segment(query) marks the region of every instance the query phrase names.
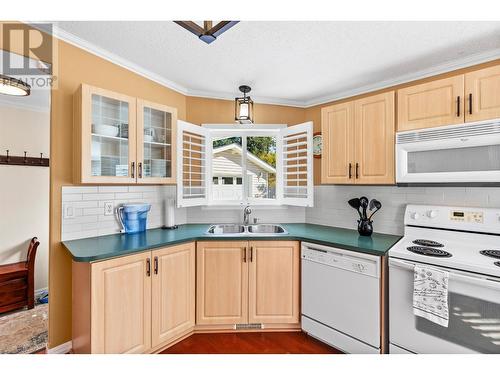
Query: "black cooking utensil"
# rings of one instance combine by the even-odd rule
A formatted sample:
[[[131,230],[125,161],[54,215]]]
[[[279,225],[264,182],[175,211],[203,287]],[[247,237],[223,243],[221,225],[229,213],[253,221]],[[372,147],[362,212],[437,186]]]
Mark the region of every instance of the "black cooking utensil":
[[[348,201],[348,203],[349,205],[355,209],[356,209],[360,217],[360,219],[363,219],[361,212],[359,209],[361,205],[360,200],[359,198],[353,198]]]
[[[371,213],[368,219],[372,219],[371,218],[382,206],[381,202],[375,199],[372,199],[369,206]]]
[[[363,196],[359,198],[361,207],[362,207],[363,211],[362,219],[367,219],[367,210],[368,204],[369,202],[367,197]]]

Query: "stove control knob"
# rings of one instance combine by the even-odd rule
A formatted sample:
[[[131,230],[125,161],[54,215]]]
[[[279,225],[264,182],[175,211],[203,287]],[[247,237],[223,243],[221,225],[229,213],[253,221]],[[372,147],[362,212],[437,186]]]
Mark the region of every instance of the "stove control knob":
[[[428,212],[427,210],[427,216],[432,219],[433,218],[437,217],[437,211],[433,210],[429,210]]]
[[[418,220],[420,217],[419,213],[415,212],[414,212],[410,214],[410,217],[415,220]]]

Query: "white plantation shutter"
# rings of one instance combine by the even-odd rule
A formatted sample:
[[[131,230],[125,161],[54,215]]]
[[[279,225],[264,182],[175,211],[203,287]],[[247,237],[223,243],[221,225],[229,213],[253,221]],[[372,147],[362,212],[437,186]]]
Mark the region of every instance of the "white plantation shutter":
[[[281,200],[283,204],[302,206],[313,206],[313,167],[312,140],[313,122],[307,122],[302,124],[285,128],[281,130],[281,142],[282,156],[280,165],[282,178],[281,195]]]
[[[195,125],[179,120],[177,134],[178,162],[177,169],[178,173],[177,180],[177,202],[179,207],[184,207],[200,205],[206,205],[208,202],[208,193],[207,170],[211,153],[211,144],[209,141],[209,134],[208,130],[200,126]]]

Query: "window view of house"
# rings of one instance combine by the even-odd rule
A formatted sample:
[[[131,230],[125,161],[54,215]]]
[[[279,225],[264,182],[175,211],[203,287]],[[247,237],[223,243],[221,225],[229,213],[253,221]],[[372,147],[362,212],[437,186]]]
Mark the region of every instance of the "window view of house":
[[[244,196],[251,198],[257,198],[276,199],[276,137],[246,137],[246,154],[243,155],[242,137],[233,137],[221,138],[213,140],[212,179],[212,200],[242,200]]]
[[[257,137],[247,137],[247,154],[248,198],[259,198],[276,199],[276,137]]]

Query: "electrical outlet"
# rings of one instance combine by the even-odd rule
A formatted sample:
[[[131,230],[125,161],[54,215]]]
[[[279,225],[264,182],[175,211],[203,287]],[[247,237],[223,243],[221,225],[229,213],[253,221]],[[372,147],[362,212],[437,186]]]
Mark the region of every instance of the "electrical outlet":
[[[106,216],[113,215],[113,203],[111,202],[105,202],[104,207],[104,215]]]
[[[69,203],[65,203],[63,209],[63,218],[66,219],[70,219],[75,217],[75,206]]]

